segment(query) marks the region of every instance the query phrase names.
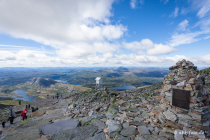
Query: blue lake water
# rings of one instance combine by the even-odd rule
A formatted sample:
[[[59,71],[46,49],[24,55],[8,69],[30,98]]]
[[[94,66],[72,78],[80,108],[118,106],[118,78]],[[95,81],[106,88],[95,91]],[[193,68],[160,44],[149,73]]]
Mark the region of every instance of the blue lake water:
[[[109,89],[114,90],[124,90],[136,88],[137,87],[131,86],[133,85],[130,85],[126,86],[122,86],[109,88]]]
[[[33,96],[27,96],[27,95],[26,91],[22,90],[14,90],[16,91],[12,91],[18,96],[13,96],[13,98],[18,99],[25,101],[34,102],[32,101],[36,98]]]
[[[76,85],[80,86],[82,85],[69,83],[67,81],[61,80],[55,80],[56,82],[66,84]]]
[[[66,81],[62,80],[55,80],[56,82],[66,84],[70,84]]]

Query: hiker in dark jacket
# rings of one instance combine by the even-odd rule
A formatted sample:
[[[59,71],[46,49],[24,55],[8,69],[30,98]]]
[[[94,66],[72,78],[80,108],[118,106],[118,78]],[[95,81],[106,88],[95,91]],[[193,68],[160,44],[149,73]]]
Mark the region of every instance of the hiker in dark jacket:
[[[14,118],[13,116],[10,116],[7,121],[10,121],[10,124],[13,124]]]

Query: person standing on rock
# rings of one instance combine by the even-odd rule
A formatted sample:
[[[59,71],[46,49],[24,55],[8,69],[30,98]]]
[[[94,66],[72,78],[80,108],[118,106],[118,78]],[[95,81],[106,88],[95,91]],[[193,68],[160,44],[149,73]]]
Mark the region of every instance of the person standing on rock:
[[[10,116],[7,121],[10,121],[10,124],[13,124],[14,118],[13,116]]]
[[[19,100],[19,105],[21,105],[21,100]]]
[[[5,122],[6,124],[5,120],[2,120],[2,127],[5,128]]]
[[[23,121],[25,120],[23,119],[27,119],[26,112],[27,114],[27,109],[25,109],[21,114]]]

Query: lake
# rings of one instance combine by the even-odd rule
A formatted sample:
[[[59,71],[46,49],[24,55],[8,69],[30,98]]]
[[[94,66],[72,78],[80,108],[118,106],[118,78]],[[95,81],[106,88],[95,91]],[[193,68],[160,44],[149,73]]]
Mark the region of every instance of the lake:
[[[25,101],[34,102],[32,101],[36,98],[33,96],[27,96],[27,95],[26,91],[22,90],[16,90],[14,91],[13,91],[16,95],[17,96],[13,96],[13,98]]]
[[[53,80],[59,83],[68,84],[70,84],[66,81],[62,80]]]
[[[124,90],[137,88],[131,85],[127,85],[129,86],[122,86],[109,88],[107,89],[116,90]]]
[[[67,81],[61,80],[53,80],[59,83],[68,84],[81,86],[83,85],[69,83]]]

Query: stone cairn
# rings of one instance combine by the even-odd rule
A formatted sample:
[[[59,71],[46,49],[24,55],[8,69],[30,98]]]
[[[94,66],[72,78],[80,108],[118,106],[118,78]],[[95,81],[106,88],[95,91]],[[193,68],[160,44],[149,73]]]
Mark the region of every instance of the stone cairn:
[[[176,63],[176,65],[170,67],[169,70],[170,70],[169,74],[164,77],[163,83],[163,87],[161,93],[161,97],[162,97],[160,106],[161,110],[159,117],[159,119],[162,125],[167,128],[166,130],[174,133],[175,139],[183,139],[187,137],[196,137],[202,139],[204,139],[210,135],[210,115],[209,100],[205,84],[205,77],[202,76],[196,66],[190,61],[183,60]],[[177,107],[180,105],[180,101],[175,107],[175,96],[175,92],[179,91],[179,98],[185,102],[184,104],[188,107],[187,109],[182,107]],[[189,92],[188,96],[184,95],[183,91],[184,92]],[[188,97],[188,100],[184,99]],[[183,97],[182,95],[183,92]]]

